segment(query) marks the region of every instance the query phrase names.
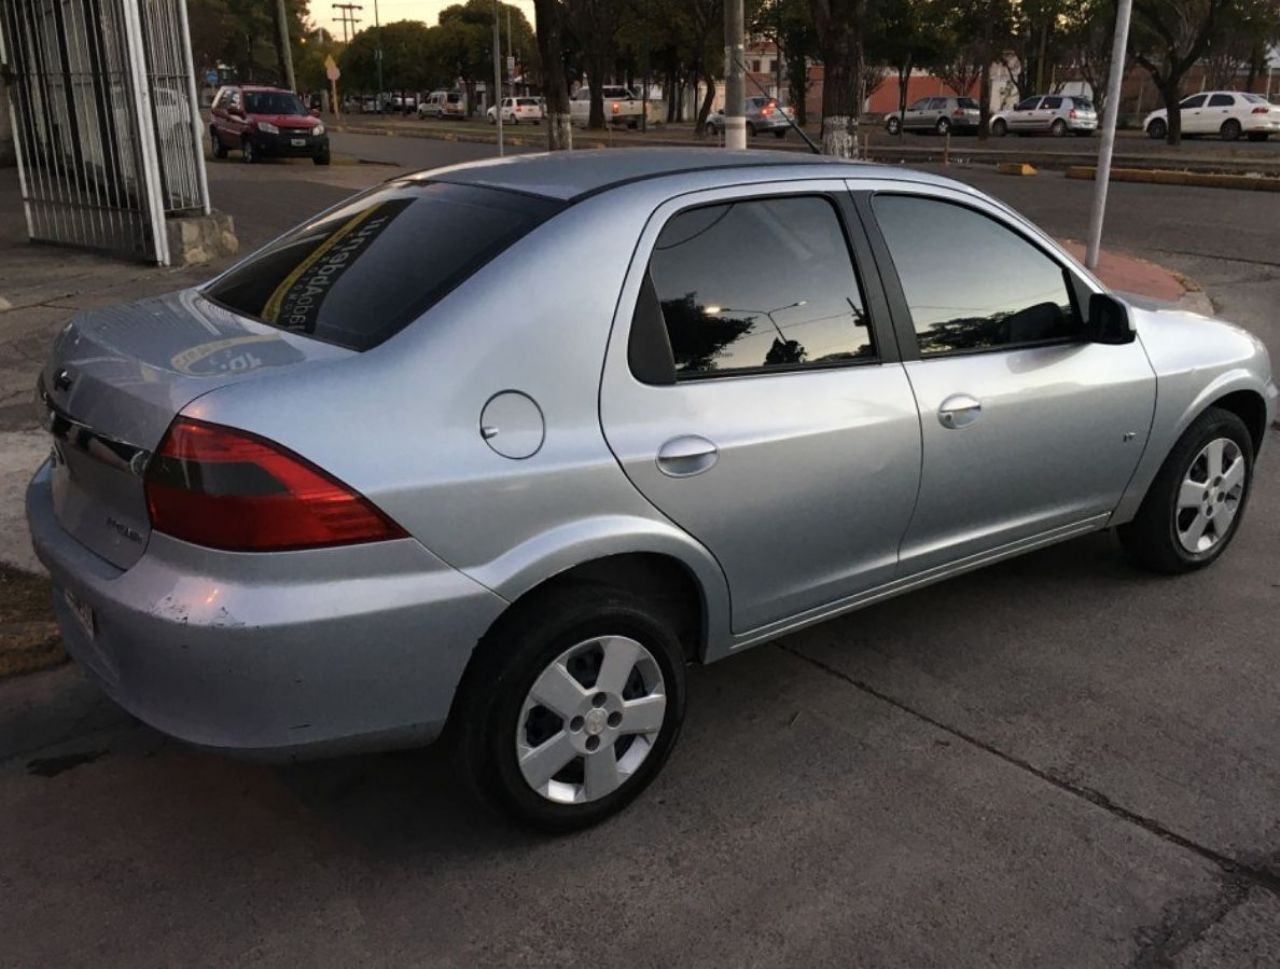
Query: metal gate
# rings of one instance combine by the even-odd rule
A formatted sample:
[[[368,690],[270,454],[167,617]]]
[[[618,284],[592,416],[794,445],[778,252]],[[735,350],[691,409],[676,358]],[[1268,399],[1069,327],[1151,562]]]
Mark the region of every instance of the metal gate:
[[[0,60],[9,66],[12,80],[11,106],[25,212],[30,239],[116,253],[165,265],[170,262],[165,216],[210,212],[203,152],[203,128],[196,95],[185,0],[0,0]]]

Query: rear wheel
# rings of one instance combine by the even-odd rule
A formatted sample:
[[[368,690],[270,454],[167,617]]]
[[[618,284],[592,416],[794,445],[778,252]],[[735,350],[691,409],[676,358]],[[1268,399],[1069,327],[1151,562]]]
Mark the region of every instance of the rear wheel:
[[[1150,138],[1154,140],[1163,140],[1167,135],[1167,124],[1162,118],[1156,118],[1151,121],[1147,127],[1147,133]]]
[[[226,159],[228,152],[226,146],[223,144],[215,128],[211,126],[210,131],[211,144],[214,157],[220,159]]]
[[[1230,141],[1235,141],[1239,139],[1242,133],[1242,127],[1239,121],[1235,119],[1229,119],[1220,127],[1220,133],[1223,140]]]
[[[1068,132],[1068,128],[1066,122],[1060,118],[1051,123],[1050,132],[1051,136],[1058,138],[1064,137]]]
[[[455,748],[476,788],[485,798],[517,820],[545,830],[568,831],[593,825],[623,808],[657,775],[675,744],[684,713],[684,659],[680,644],[664,615],[624,590],[595,586],[567,586],[518,605],[487,636],[468,671],[454,715]]]
[[[892,116],[887,120],[886,125],[887,131],[892,135],[896,135],[900,133],[901,129],[901,119],[896,116]]]
[[[1251,486],[1253,467],[1253,443],[1244,422],[1232,412],[1210,407],[1191,425],[1174,446],[1152,484],[1135,519],[1117,530],[1126,555],[1136,564],[1154,571],[1173,574],[1199,569],[1213,562],[1225,549],[1237,531]]]
[[[991,125],[991,134],[997,137],[1003,137],[1007,135],[1008,131],[1008,125],[1004,118],[996,118]]]

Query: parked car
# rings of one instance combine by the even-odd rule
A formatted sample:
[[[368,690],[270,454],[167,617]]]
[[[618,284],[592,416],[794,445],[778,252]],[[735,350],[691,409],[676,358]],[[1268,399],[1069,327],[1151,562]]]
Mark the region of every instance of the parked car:
[[[759,133],[770,132],[777,138],[784,138],[792,126],[792,113],[790,108],[779,106],[775,98],[761,96],[753,96],[746,99],[744,107],[747,136],[751,137]],[[706,125],[711,134],[716,135],[725,130],[724,111],[722,107],[708,117]]]
[[[409,94],[394,95],[391,100],[392,106],[395,113],[406,114],[416,113],[419,102],[417,95]]]
[[[1272,105],[1263,96],[1251,93],[1224,91],[1208,91],[1189,96],[1180,102],[1181,131],[1185,136],[1219,135],[1223,140],[1236,141],[1244,134],[1251,141],[1265,141],[1271,134],[1280,132],[1280,106]],[[1152,139],[1164,139],[1168,130],[1167,110],[1161,109],[1147,115],[1143,124],[1144,129]]]
[[[896,113],[888,116],[886,120],[886,128],[891,135],[904,130],[919,131],[931,131],[943,136],[951,131],[962,132],[974,132],[978,130],[980,113],[978,103],[971,97],[925,97],[915,102],[900,115]]]
[[[240,150],[245,163],[254,163],[265,157],[311,157],[318,166],[330,164],[329,138],[322,122],[314,116],[296,94],[288,90],[261,86],[234,85],[221,88],[216,95],[211,110],[210,130],[211,146],[216,157],[225,158],[230,150]]]
[[[913,171],[812,157],[752,161],[709,148],[513,156],[398,177],[315,217],[199,288],[79,315],[60,335],[38,382],[54,451],[27,488],[26,511],[36,551],[50,574],[64,646],[119,705],[164,732],[209,748],[291,756],[425,742],[446,730],[462,767],[488,797],[525,822],[561,831],[594,823],[623,807],[653,779],[673,749],[686,708],[685,665],[710,663],[819,621],[1054,542],[1114,527],[1133,562],[1161,573],[1184,573],[1213,564],[1238,532],[1277,393],[1265,347],[1242,329],[1109,292],[1051,239],[1005,205],[957,182]],[[568,312],[556,279],[567,265],[585,265]]]
[[[999,137],[1008,134],[1048,134],[1059,138],[1071,134],[1086,136],[1096,133],[1098,122],[1097,113],[1091,100],[1079,96],[1047,95],[1026,98],[1011,109],[993,114],[990,123],[991,134]]]
[[[612,125],[623,125],[630,128],[638,128],[644,115],[644,101],[634,92],[623,86],[606,85],[602,89],[603,107],[606,123]],[[589,123],[590,111],[590,89],[585,85],[578,88],[570,100],[570,116],[572,125],[585,126]],[[653,123],[652,114],[649,123]]]
[[[433,92],[424,100],[419,103],[417,110],[418,118],[457,119],[465,119],[467,115],[465,96],[462,92],[439,90]]]
[[[502,98],[501,106],[503,124],[510,124],[529,123],[540,124],[544,116],[542,100],[536,97],[521,97],[511,98]],[[491,106],[487,109],[486,118],[490,124],[496,124],[496,112],[495,107]]]

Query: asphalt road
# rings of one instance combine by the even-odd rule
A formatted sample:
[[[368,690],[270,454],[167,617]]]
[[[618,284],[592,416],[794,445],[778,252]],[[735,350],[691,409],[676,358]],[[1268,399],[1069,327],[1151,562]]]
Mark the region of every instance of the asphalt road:
[[[1000,967],[1268,967],[1280,964],[1280,742],[1276,632],[1280,590],[1280,432],[1270,431],[1244,528],[1230,552],[1210,570],[1180,579],[1152,578],[1125,565],[1110,535],[1093,535],[869,608],[691,674],[688,721],[677,752],[659,780],[625,815],[577,837],[545,840],[517,833],[472,809],[438,751],[363,757],[287,768],[247,764],[185,748],[122,716],[71,668],[0,684],[0,966],[457,965]],[[1147,253],[1176,217],[1178,257],[1223,274],[1209,294],[1262,333],[1280,302],[1274,255],[1280,231],[1253,194],[1118,185],[1112,212],[1115,243]],[[242,220],[321,207],[388,171],[275,167],[214,171],[215,201]],[[1016,180],[973,172],[959,174],[1007,198],[1056,234],[1082,236],[1075,184],[1056,177]]]

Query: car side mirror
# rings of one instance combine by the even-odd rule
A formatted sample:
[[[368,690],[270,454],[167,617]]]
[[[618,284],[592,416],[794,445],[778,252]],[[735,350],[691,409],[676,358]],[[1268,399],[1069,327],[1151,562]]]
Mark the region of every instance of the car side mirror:
[[[1134,342],[1136,335],[1133,330],[1126,305],[1112,295],[1105,293],[1095,293],[1090,297],[1087,327],[1091,342],[1112,345],[1120,345]]]

